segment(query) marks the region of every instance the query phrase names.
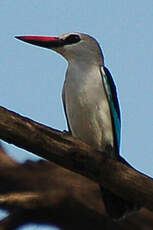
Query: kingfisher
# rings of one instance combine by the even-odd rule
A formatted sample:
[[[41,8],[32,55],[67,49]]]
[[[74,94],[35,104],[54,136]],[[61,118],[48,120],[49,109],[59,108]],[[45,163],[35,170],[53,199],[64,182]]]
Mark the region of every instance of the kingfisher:
[[[69,132],[75,137],[90,145],[95,149],[102,152],[107,152],[113,159],[120,160],[120,148],[121,122],[120,111],[116,88],[110,72],[104,65],[104,57],[99,44],[94,38],[84,33],[73,32],[64,34],[58,37],[44,36],[16,36],[16,38],[25,42],[53,50],[62,55],[67,60],[68,64],[62,94],[62,99]],[[136,205],[118,196],[107,189],[100,186],[103,200],[107,212],[112,219],[119,220],[137,209]]]

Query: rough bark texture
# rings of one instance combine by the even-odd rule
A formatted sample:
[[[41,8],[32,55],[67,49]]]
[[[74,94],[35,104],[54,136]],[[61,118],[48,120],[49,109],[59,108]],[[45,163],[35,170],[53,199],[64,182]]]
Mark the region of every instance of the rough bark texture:
[[[26,118],[20,116],[3,108],[0,108],[0,138],[8,142],[28,150],[55,163],[45,161],[33,162],[29,161],[20,165],[7,156],[2,147],[0,150],[0,207],[9,211],[10,215],[0,222],[0,230],[9,229],[13,229],[28,222],[47,223],[58,226],[62,229],[105,229],[109,230],[114,229],[118,229],[149,230],[153,229],[153,214],[146,209],[142,209],[136,213],[119,222],[113,222],[106,214],[103,204],[98,183],[108,188],[112,191],[127,199],[139,202],[148,209],[153,210],[153,183],[152,179],[140,173],[127,165],[110,159],[107,154],[103,154],[96,152],[89,146],[73,138],[67,134],[51,129]],[[55,165],[56,163],[68,169]]]

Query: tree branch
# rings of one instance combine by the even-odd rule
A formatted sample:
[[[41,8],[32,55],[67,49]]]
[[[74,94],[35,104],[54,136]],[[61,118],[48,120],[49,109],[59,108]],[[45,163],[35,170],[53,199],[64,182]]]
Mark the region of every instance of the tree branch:
[[[12,143],[19,147],[23,148],[50,161],[52,161],[68,169],[70,169],[83,175],[91,179],[107,188],[113,192],[128,200],[134,201],[140,203],[149,209],[153,211],[153,180],[149,177],[122,163],[114,160],[110,158],[108,154],[104,153],[97,152],[89,146],[82,142],[76,139],[71,136],[28,119],[6,109],[1,107],[0,110],[0,138],[9,143]]]
[[[119,223],[113,223],[106,215],[102,201],[99,186],[95,183],[88,179],[54,164],[46,161],[33,162],[29,161],[21,165],[17,164],[16,167],[0,167],[0,188],[3,187],[0,197],[0,207],[9,210],[10,215],[1,222],[0,223],[0,230],[11,229],[11,230],[22,225],[30,222],[39,223],[45,223],[55,225],[64,230],[79,229],[99,229],[102,227],[107,230],[118,229],[122,229]],[[8,181],[5,186],[4,181]],[[142,212],[140,215],[143,216]],[[152,218],[148,217],[152,220]]]
[[[44,200],[41,193],[33,192],[21,192],[19,193],[11,193],[3,195],[0,195],[0,206],[6,209],[12,209],[13,207],[18,208],[27,208],[31,209],[37,207],[38,207],[38,202],[40,203],[42,199]]]
[[[54,225],[58,226],[61,230],[69,230],[86,229],[90,230],[95,229],[112,230],[116,229],[120,230],[124,229],[125,230],[152,230],[153,222],[153,214],[145,209],[131,215],[119,222],[113,222],[106,214],[101,197],[100,189],[98,184],[80,175],[69,170],[67,170],[52,163],[45,161],[33,162],[29,161],[23,164],[10,167],[9,165],[4,167],[0,164],[0,207],[9,210],[10,215],[2,221],[0,223],[0,230],[11,229],[11,230],[30,222]],[[8,181],[5,186],[4,181]]]

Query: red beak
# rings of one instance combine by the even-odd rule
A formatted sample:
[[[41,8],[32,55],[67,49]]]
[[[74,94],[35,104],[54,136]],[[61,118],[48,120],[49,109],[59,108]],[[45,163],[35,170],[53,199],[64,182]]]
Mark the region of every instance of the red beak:
[[[18,36],[14,37],[25,42],[35,45],[47,48],[53,48],[60,47],[64,45],[64,41],[61,39],[57,37],[40,36],[39,36]]]

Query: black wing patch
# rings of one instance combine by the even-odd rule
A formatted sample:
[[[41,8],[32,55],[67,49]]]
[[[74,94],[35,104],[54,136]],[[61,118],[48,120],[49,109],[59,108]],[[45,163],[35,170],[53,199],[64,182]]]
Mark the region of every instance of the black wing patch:
[[[63,105],[66,119],[69,133],[71,133],[72,134],[68,120],[66,109],[66,106],[64,102],[63,101]]]
[[[67,114],[66,110],[65,97],[64,88],[62,94],[63,105],[66,119],[69,133],[72,134],[72,131],[71,131],[69,123]],[[64,84],[65,84],[65,83],[64,82]]]

